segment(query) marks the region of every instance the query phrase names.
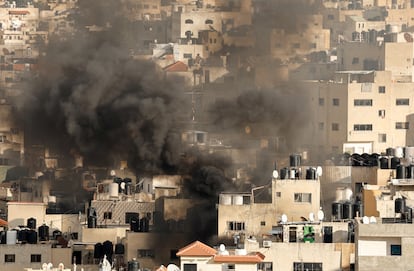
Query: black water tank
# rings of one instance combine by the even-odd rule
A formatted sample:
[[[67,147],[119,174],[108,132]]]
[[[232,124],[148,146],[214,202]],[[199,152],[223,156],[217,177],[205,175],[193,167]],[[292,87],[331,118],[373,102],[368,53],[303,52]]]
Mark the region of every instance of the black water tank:
[[[46,225],[44,224],[38,228],[39,241],[48,241],[49,239],[49,227]]]
[[[108,241],[103,242],[103,254],[107,256],[108,261],[112,262],[112,256],[114,251],[113,244],[111,241],[107,240]]]
[[[412,208],[408,207],[407,208],[406,206],[405,211],[403,215],[404,220],[405,219],[407,223],[412,223]]]
[[[128,266],[127,270],[130,271],[138,271],[140,267],[139,262],[134,259],[132,261],[128,261]]]
[[[351,155],[351,165],[354,166],[362,166],[363,162],[363,158],[359,154],[355,153]]]
[[[6,241],[6,233],[8,232],[4,231],[0,231],[0,244],[4,244],[8,243]]]
[[[130,230],[134,232],[139,232],[140,230],[140,220],[138,219],[134,219],[130,220]]]
[[[339,202],[335,202],[333,203],[332,204],[332,215],[334,220],[338,220],[342,219],[343,208],[343,204]]]
[[[380,168],[383,169],[388,169],[389,167],[389,159],[386,157],[381,157],[380,160]]]
[[[140,219],[140,231],[143,232],[148,232],[149,230],[149,221],[147,217],[142,217],[144,218]]]
[[[103,247],[102,243],[96,243],[94,246],[94,258],[97,259],[103,258],[104,254],[103,253]]]
[[[358,217],[363,217],[364,215],[364,207],[362,202],[360,201],[358,201],[353,204],[353,218]]]
[[[399,164],[400,166],[400,158],[396,157],[392,157],[391,160],[391,169],[396,169]]]
[[[353,206],[351,202],[345,202],[344,204],[343,202],[342,217],[344,219],[353,219]]]
[[[27,242],[30,244],[36,244],[37,242],[37,232],[34,230],[29,230],[28,233],[27,238]]]
[[[306,179],[309,180],[314,180],[318,179],[316,177],[316,169],[314,168],[308,168],[306,171]]]
[[[289,173],[290,175],[289,170],[288,168],[287,168],[282,168],[280,171],[280,179],[289,179]]]
[[[405,209],[405,200],[402,198],[398,198],[396,199],[395,200],[395,213],[404,213]]]
[[[36,219],[32,217],[28,219],[27,222],[27,227],[30,229],[36,229]]]
[[[414,177],[414,165],[410,165],[406,167],[407,172],[406,174],[406,178],[411,179],[413,179]]]
[[[125,250],[125,248],[123,244],[121,243],[119,243],[115,245],[115,254],[119,255],[122,254],[120,255],[124,254]]]
[[[27,242],[28,237],[28,233],[29,229],[23,228],[25,229],[21,229],[17,231],[17,238],[18,242],[22,244],[26,244],[28,241]]]
[[[405,179],[406,177],[406,167],[403,165],[397,165],[396,170],[396,178],[399,179]]]
[[[56,239],[60,236],[62,236],[62,232],[59,230],[54,230],[52,233],[53,239],[56,240],[58,240]]]
[[[88,216],[88,228],[96,228],[97,226],[97,217],[95,216]]]
[[[293,167],[299,167],[301,164],[301,155],[299,154],[294,154],[290,155],[290,166]]]

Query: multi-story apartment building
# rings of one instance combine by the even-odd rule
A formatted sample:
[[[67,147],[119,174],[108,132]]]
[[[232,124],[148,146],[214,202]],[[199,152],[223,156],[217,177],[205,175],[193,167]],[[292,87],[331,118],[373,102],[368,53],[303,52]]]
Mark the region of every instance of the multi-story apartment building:
[[[310,94],[310,99],[314,104],[312,116],[310,120],[311,124],[309,138],[312,138],[312,142],[307,142],[315,152],[320,154],[329,153],[340,153],[344,152],[353,153],[375,152],[380,153],[388,147],[407,146],[413,145],[410,129],[412,120],[410,116],[413,112],[410,104],[413,98],[412,88],[413,84],[409,82],[400,83],[392,81],[392,73],[388,71],[346,71],[337,73],[334,80],[325,82],[306,82],[307,90],[306,94]]]
[[[298,28],[301,29],[299,33],[288,33],[283,29],[274,29],[271,34],[270,39],[270,52],[272,57],[280,59],[285,62],[298,55],[305,55],[313,52],[317,52],[327,50],[330,48],[330,33],[329,29],[323,29],[322,15],[315,15],[313,16],[307,16],[303,18],[298,18]]]

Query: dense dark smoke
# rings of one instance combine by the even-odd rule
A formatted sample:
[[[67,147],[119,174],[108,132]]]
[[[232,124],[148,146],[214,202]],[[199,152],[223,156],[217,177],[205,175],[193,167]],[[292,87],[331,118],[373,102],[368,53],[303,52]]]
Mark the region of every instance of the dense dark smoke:
[[[296,144],[300,142],[302,136],[300,132],[306,125],[306,121],[308,118],[308,111],[306,107],[308,103],[303,95],[300,95],[300,91],[299,87],[291,85],[271,90],[257,90],[247,91],[243,93],[234,100],[230,99],[217,100],[210,110],[211,117],[215,128],[223,131],[236,132],[238,139],[258,138],[262,137],[277,136],[286,137],[288,145],[287,147],[293,150]],[[295,95],[294,91],[298,92]]]
[[[93,164],[110,165],[114,158],[120,159],[130,158],[134,163],[131,168],[152,170],[175,164],[179,156],[179,151],[175,126],[185,107],[183,96],[184,87],[172,78],[166,79],[164,74],[153,62],[133,59],[128,55],[128,43],[120,37],[124,29],[117,29],[112,23],[116,21],[107,13],[101,12],[97,18],[97,23],[105,24],[107,19],[110,23],[109,28],[96,32],[79,31],[67,39],[52,38],[39,62],[39,72],[30,80],[23,98],[18,104],[25,120],[27,133],[33,141],[52,146],[67,153],[74,151],[84,156],[85,160]],[[107,12],[110,1],[105,1],[103,10]],[[89,9],[85,8],[85,15],[91,20]],[[101,5],[93,4],[93,12]],[[85,7],[85,1],[80,1],[80,6]]]

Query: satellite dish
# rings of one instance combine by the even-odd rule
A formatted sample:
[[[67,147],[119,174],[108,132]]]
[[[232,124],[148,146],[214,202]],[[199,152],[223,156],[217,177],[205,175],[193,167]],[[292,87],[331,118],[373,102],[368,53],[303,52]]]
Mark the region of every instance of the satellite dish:
[[[48,267],[47,263],[43,263],[42,266],[42,270],[45,270],[43,271],[47,270],[47,265]]]
[[[272,175],[274,179],[276,179],[280,176],[279,175],[277,170],[273,170],[273,171]]]
[[[366,216],[364,216],[362,220],[363,222],[363,224],[369,224],[369,218]]]
[[[322,176],[322,168],[323,167],[319,166],[316,168],[316,172],[317,176]]]
[[[53,264],[52,263],[48,263],[47,266],[47,270],[52,270],[53,266]]]
[[[282,214],[282,215],[281,219],[283,223],[285,223],[289,220],[288,219],[286,214]]]
[[[309,221],[313,222],[315,219],[314,213],[312,212],[310,213],[309,214]]]
[[[372,224],[376,224],[377,222],[375,217],[373,216],[372,215],[369,219],[369,223]]]
[[[317,216],[319,221],[323,221],[324,217],[324,213],[321,208],[318,212]]]
[[[120,187],[122,188],[120,189],[125,189],[125,184],[126,186],[125,182],[121,182]]]
[[[63,263],[59,263],[58,268],[60,270],[64,270],[64,264]]]
[[[111,170],[110,172],[110,176],[114,177],[116,174],[115,170]]]
[[[226,249],[224,244],[220,244],[219,249],[220,252],[224,252]]]
[[[179,267],[176,265],[171,263],[171,265],[170,263],[167,267],[167,271],[180,271]]]

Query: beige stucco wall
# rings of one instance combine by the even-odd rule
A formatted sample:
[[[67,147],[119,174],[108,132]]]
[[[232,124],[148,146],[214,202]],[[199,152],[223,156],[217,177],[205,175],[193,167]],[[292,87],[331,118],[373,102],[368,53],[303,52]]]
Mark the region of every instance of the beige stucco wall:
[[[179,265],[179,258],[170,258],[180,249],[192,242],[194,240],[189,240],[188,235],[174,233],[154,233],[132,232],[128,231],[126,235],[125,262],[132,260],[135,257],[140,264],[140,268],[149,268],[151,269],[161,263],[166,267],[170,262]],[[154,250],[154,258],[149,257],[140,258],[138,254],[138,249],[149,250]]]
[[[358,247],[358,243],[356,243],[357,252],[356,253],[356,264],[357,270],[363,271],[384,270],[410,270],[412,266],[412,259],[414,256],[414,232],[412,224],[359,224],[356,230],[356,240],[360,239],[366,241],[382,241],[387,243],[387,256],[359,256],[369,253],[369,251],[361,251]],[[389,244],[401,244],[402,256],[392,256],[388,254]]]

